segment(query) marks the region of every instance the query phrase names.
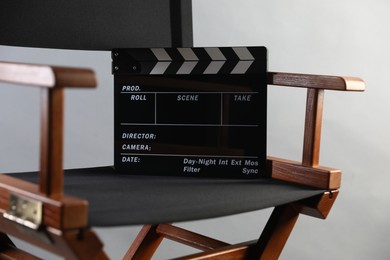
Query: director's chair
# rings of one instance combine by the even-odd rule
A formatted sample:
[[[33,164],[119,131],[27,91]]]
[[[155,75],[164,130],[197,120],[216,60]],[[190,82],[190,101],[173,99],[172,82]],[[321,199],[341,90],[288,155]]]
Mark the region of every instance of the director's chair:
[[[16,247],[8,236],[14,236],[49,251],[69,259],[108,259],[101,242],[92,229],[96,226],[116,226],[140,224],[144,226],[124,256],[125,259],[150,259],[164,237],[197,248],[202,252],[179,259],[278,259],[300,213],[319,218],[326,218],[339,192],[341,177],[341,170],[319,166],[319,157],[324,90],[363,91],[365,87],[363,81],[357,78],[268,72],[268,85],[307,88],[307,93],[302,162],[297,162],[271,157],[267,159],[267,178],[252,180],[238,180],[166,177],[135,176],[115,173],[111,166],[92,168],[63,170],[62,160],[63,154],[64,89],[77,87],[92,88],[97,84],[94,73],[87,69],[0,62],[0,81],[38,87],[41,92],[41,116],[40,169],[38,173],[0,174],[0,258],[35,259],[33,255]],[[176,227],[170,223],[223,216],[262,209],[274,207],[271,216],[258,240],[233,245]],[[12,45],[51,47],[77,49],[105,49],[107,43],[81,47],[81,43],[64,42],[58,43],[54,37],[41,42],[21,37],[32,32],[19,32],[10,21],[9,15],[19,10],[14,3],[6,3],[2,22],[10,24],[9,31],[0,38],[1,44]],[[186,0],[180,5],[175,1],[171,1],[167,12],[184,11]],[[31,4],[30,14],[43,11]],[[165,8],[164,3],[158,4],[157,9]],[[170,14],[170,21],[177,21],[175,16]],[[165,44],[173,44],[173,38]],[[149,196],[144,196],[147,189]],[[51,8],[49,3],[46,11]]]
[[[64,177],[62,169],[63,103],[64,86],[92,87],[96,84],[93,72],[88,70],[10,63],[0,63],[0,80],[7,82],[40,86],[42,94],[41,109],[41,156],[39,182],[35,173],[24,173],[0,176],[1,201],[1,210],[3,214],[0,221],[2,249],[0,254],[16,258],[25,253],[14,247],[7,234],[23,239],[50,251],[71,258],[91,259],[105,256],[102,250],[102,245],[89,226],[100,226],[132,224],[153,223],[144,226],[124,257],[128,259],[147,259],[151,257],[161,241],[165,237],[207,251],[184,259],[199,259],[225,256],[240,258],[274,259],[278,257],[300,213],[321,218],[326,218],[337,196],[340,185],[341,174],[339,170],[318,166],[323,95],[325,90],[349,90],[360,91],[364,89],[364,83],[356,78],[307,75],[284,73],[268,73],[268,84],[273,85],[283,85],[308,88],[306,109],[305,132],[302,163],[269,157],[268,164],[269,178],[249,181],[151,177],[137,177],[125,175],[114,175],[112,167],[66,170],[65,187],[71,194],[81,198],[91,198],[88,218],[88,201],[64,195],[63,189]],[[191,232],[179,228],[166,223],[220,216],[264,208],[276,206],[259,240],[236,245],[231,245]],[[101,180],[111,190],[109,194],[98,185]],[[146,188],[149,192],[148,198],[142,198]],[[202,205],[202,199],[208,199],[208,205]],[[119,205],[109,206],[115,200]],[[100,212],[106,208],[112,212]],[[124,202],[123,193],[128,197]],[[174,203],[175,209],[169,208]]]

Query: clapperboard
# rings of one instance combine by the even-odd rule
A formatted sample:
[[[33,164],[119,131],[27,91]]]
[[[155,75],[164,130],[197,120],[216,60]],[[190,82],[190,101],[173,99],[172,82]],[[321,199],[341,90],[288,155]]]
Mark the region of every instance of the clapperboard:
[[[114,164],[117,171],[137,175],[169,175],[232,178],[257,178],[265,176],[266,150],[266,118],[267,96],[266,74],[267,64],[267,52],[265,47],[217,47],[213,48],[160,48],[116,49],[112,51],[112,69],[114,76]]]

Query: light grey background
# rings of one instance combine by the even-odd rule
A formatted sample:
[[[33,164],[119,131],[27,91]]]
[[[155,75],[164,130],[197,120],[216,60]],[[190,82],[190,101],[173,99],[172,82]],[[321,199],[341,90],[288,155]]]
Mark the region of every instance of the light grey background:
[[[321,157],[321,165],[343,169],[342,190],[327,221],[301,216],[280,259],[390,259],[388,240],[390,233],[389,215],[390,211],[390,177],[387,166],[390,155],[390,124],[388,117],[390,110],[388,78],[390,71],[390,15],[390,2],[386,0],[348,0],[314,1],[292,0],[288,1],[230,0],[193,0],[195,46],[220,46],[263,45],[269,48],[269,70],[318,74],[358,76],[366,80],[367,92],[360,93],[326,92]],[[4,47],[0,47],[0,60],[8,60],[88,67],[92,67],[98,75],[99,85],[97,90],[73,90],[66,93],[66,123],[65,168],[113,164],[113,110],[112,77],[110,73],[110,54],[105,52],[60,51]],[[38,168],[38,109],[39,91],[25,87],[15,88],[5,84],[0,84],[0,137],[0,168],[2,172],[25,170],[34,170]],[[269,87],[268,154],[300,161],[302,140],[305,92],[301,90]],[[265,210],[236,216],[178,224],[232,243],[257,238],[271,210]],[[96,230],[103,239],[108,253],[113,259],[120,259],[140,227],[125,227]],[[169,242],[164,242],[162,249],[157,252],[155,259],[164,259],[193,251],[183,247],[175,247]],[[39,252],[44,259],[53,257]]]

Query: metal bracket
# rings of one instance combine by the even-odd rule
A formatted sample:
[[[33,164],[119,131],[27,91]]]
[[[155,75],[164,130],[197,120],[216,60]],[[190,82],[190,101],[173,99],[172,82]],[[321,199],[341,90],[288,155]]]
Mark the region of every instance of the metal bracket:
[[[42,223],[42,219],[43,206],[42,202],[38,201],[18,195],[12,194],[11,193],[9,201],[9,209],[7,212],[3,213],[3,217],[17,223],[22,225],[31,229],[38,230]]]

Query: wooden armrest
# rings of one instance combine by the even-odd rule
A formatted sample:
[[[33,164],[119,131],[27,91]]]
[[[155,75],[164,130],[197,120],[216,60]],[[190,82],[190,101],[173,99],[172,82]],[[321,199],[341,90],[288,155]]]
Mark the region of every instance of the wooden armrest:
[[[324,92],[326,90],[355,91],[365,91],[365,85],[363,79],[352,77],[329,76],[275,72],[268,72],[267,77],[268,84],[275,85],[293,87],[307,88],[305,127],[302,160],[303,169],[299,169],[301,166],[292,163],[278,162],[273,160],[269,160],[274,167],[275,173],[272,177],[291,181],[291,180],[308,185],[323,188],[334,189],[339,187],[340,181],[340,174],[330,171],[318,172],[318,168],[320,149],[322,119]],[[327,177],[319,181],[314,178],[306,180],[304,179],[311,175],[315,177],[323,175]],[[301,177],[295,175],[297,168],[299,173],[306,172]],[[310,171],[315,169],[315,173]]]
[[[51,88],[60,87],[81,87],[85,88],[96,87],[97,82],[93,71],[88,69],[74,68],[61,67],[42,65],[25,64],[19,63],[0,62],[0,81],[3,81],[11,83]]]
[[[320,89],[334,90],[345,91],[365,91],[365,84],[363,80],[359,78],[353,77],[329,76],[304,74],[288,73],[272,72],[268,72],[268,84],[273,85],[287,86]]]
[[[299,162],[267,156],[267,164],[268,174],[271,178],[293,183],[312,187],[320,189],[331,190],[339,189],[341,184],[341,172],[340,170],[327,167],[319,166],[314,167],[306,166]]]
[[[88,202],[84,200],[69,196],[65,196],[49,197],[39,191],[38,185],[15,178],[11,176],[0,174],[0,213],[3,213],[10,208],[10,194],[20,195],[33,200],[39,201],[43,203],[43,225],[63,230],[66,229],[82,228],[88,226]]]
[[[73,68],[31,64],[0,62],[0,81],[33,86],[37,86],[41,88],[41,127],[40,172],[40,180],[39,191],[48,195],[61,195],[63,192],[63,174],[62,169],[63,151],[63,123],[64,87],[75,87],[90,88],[95,87],[97,83],[94,72],[89,69]]]

